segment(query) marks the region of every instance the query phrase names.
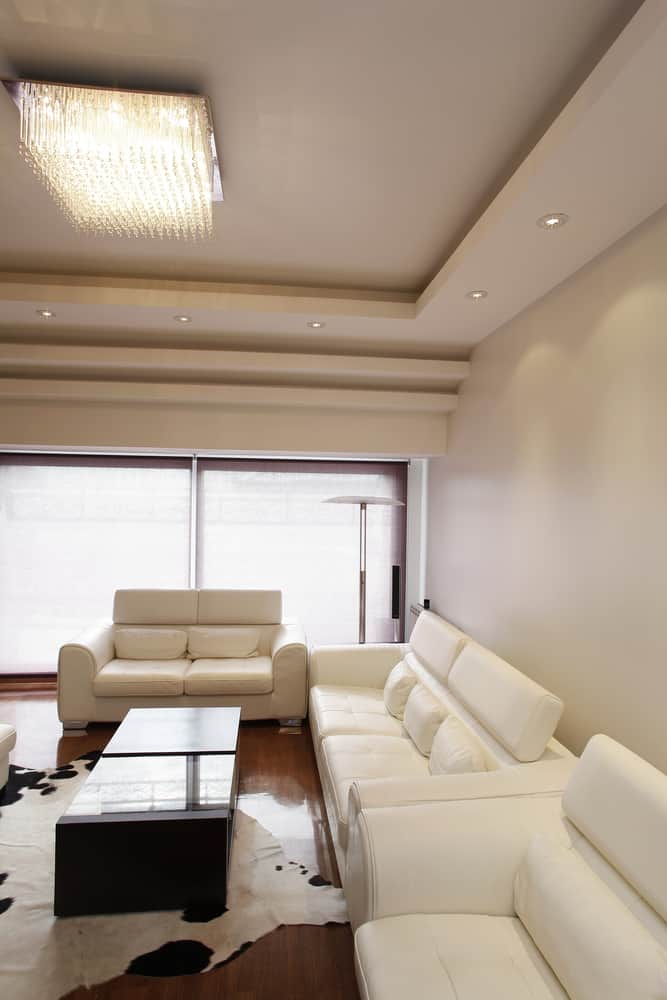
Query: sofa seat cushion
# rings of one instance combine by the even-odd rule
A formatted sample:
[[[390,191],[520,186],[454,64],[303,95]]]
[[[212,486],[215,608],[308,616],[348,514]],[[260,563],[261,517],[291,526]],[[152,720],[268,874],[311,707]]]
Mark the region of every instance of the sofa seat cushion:
[[[95,676],[93,683],[93,692],[98,697],[168,696],[178,696],[183,694],[185,673],[190,663],[187,659],[167,660],[135,660],[113,659],[102,667]]]
[[[266,655],[249,658],[202,658],[192,661],[185,675],[184,690],[186,695],[226,695],[269,694],[273,689],[273,674],[271,658]]]
[[[310,698],[311,727],[320,740],[328,736],[348,734],[362,736],[366,734],[401,736],[403,732],[401,723],[389,714],[385,705],[383,690],[375,688],[359,688],[319,685],[311,689]]]
[[[420,1000],[568,1000],[567,996],[518,919],[511,917],[461,914],[414,915],[384,918],[361,925],[355,937],[355,957],[362,1000],[403,1000],[406,996],[417,995]]]
[[[410,740],[400,736],[374,735],[359,736],[342,734],[327,737],[322,741],[321,754],[325,780],[334,803],[338,822],[338,834],[340,842],[345,846],[347,841],[348,795],[352,781],[365,778],[422,777],[429,774],[427,761],[419,752]]]

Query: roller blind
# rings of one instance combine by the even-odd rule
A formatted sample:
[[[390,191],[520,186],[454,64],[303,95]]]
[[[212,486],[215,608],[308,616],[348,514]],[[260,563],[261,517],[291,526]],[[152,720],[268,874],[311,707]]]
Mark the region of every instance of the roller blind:
[[[304,625],[310,644],[357,642],[358,638],[359,577],[359,506],[324,504],[325,499],[337,495],[383,496],[406,501],[406,463],[384,463],[198,460],[198,532],[197,547],[198,587],[276,587],[283,590],[285,616],[297,619]],[[392,641],[391,591],[392,565],[399,565],[404,580],[405,508],[369,506],[367,520],[367,642]]]

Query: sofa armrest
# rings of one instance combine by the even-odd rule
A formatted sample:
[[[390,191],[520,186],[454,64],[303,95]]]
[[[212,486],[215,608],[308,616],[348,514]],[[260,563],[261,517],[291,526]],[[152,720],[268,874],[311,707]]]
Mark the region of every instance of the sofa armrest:
[[[315,647],[310,654],[309,685],[313,687],[319,684],[383,688],[387,677],[393,668],[405,655],[410,648],[407,644],[386,643],[388,644],[363,644]]]
[[[92,696],[92,685],[95,674],[107,663],[114,658],[113,625],[109,622],[103,622],[89,627],[73,641],[62,646],[59,653],[58,664],[58,714],[61,722],[75,720],[88,721]]]
[[[308,654],[305,633],[299,625],[282,625],[275,630],[271,647],[275,706],[277,718],[305,718],[306,712],[307,677]]]
[[[444,801],[554,794],[561,795],[578,759],[573,756],[557,760],[501,768],[491,771],[472,773],[429,775],[408,778],[392,777],[355,780],[350,787],[348,814],[350,825],[362,810],[392,805],[405,805]]]
[[[347,902],[353,929],[370,920],[408,913],[466,913],[514,916],[513,899],[514,877],[531,837],[539,830],[562,831],[560,796],[544,797],[474,799],[406,806],[376,808],[362,811],[350,832],[344,881]]]

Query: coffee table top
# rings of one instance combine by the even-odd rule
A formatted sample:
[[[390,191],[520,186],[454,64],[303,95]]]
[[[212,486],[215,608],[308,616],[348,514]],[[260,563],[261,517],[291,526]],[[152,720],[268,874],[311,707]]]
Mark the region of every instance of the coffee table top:
[[[135,708],[130,710],[103,752],[103,757],[182,755],[235,754],[237,750],[241,709],[237,707],[176,707],[172,708]]]
[[[184,813],[230,809],[233,805],[235,756],[230,754],[218,755],[203,755],[136,756],[101,758],[66,811],[64,817],[99,817],[131,814],[132,818],[141,819],[143,814]]]

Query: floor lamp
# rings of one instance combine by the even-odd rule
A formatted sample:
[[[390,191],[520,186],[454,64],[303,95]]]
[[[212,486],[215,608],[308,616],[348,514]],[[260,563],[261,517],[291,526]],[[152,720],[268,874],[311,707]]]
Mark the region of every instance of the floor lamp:
[[[372,496],[340,496],[330,498],[322,502],[329,503],[342,504],[359,506],[360,510],[359,526],[360,530],[359,545],[359,557],[360,561],[359,574],[359,643],[365,643],[366,639],[366,527],[367,509],[368,505],[383,506],[405,506],[403,501],[391,498]]]

